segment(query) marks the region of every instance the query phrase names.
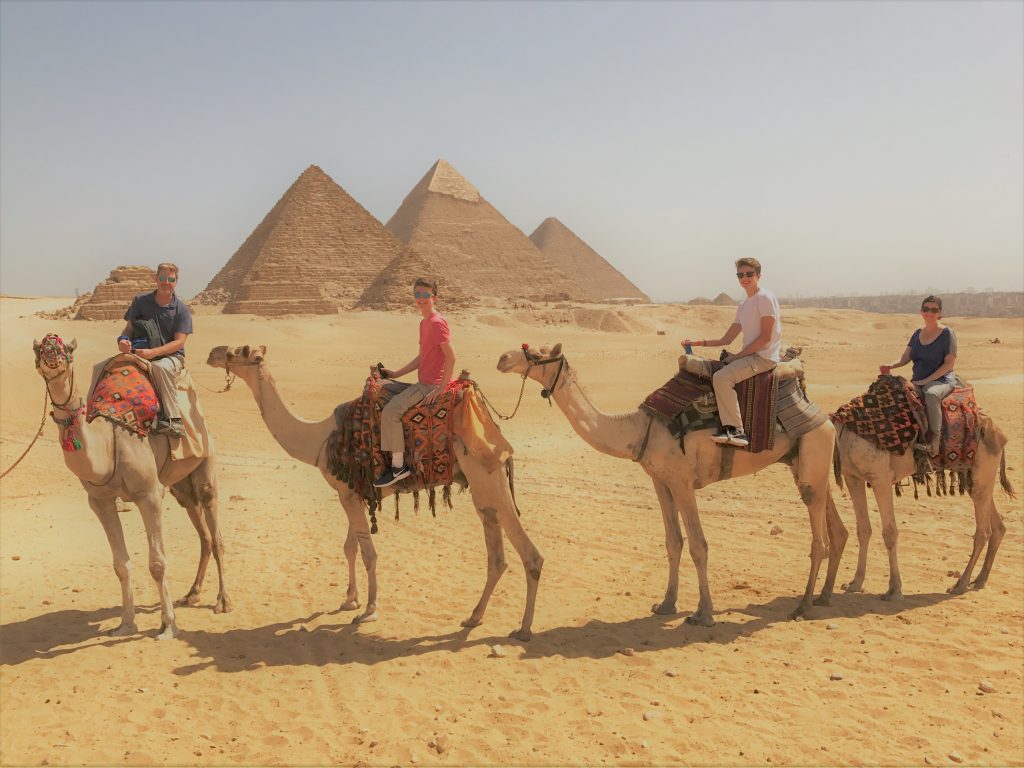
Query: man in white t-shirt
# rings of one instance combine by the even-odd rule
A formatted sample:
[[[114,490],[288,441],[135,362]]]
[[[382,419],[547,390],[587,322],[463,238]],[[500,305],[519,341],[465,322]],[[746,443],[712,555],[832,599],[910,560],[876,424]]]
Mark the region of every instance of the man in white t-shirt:
[[[717,443],[743,447],[749,445],[749,440],[743,430],[738,397],[735,391],[736,384],[775,367],[779,361],[781,348],[781,317],[778,299],[769,291],[759,287],[761,263],[753,258],[743,258],[735,262],[737,277],[747,296],[737,308],[734,322],[720,339],[697,340],[685,339],[681,345],[727,346],[743,331],[743,348],[737,353],[728,355],[723,359],[727,364],[713,375],[713,383],[722,427],[711,439]]]

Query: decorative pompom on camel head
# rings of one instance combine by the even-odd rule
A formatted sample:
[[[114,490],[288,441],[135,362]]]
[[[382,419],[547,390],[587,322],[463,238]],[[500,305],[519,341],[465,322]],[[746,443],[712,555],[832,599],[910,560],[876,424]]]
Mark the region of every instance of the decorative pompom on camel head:
[[[53,379],[67,371],[73,363],[73,354],[77,347],[77,340],[73,339],[67,345],[57,333],[47,333],[41,341],[33,340],[33,348],[35,355],[35,365],[37,370],[46,379]]]

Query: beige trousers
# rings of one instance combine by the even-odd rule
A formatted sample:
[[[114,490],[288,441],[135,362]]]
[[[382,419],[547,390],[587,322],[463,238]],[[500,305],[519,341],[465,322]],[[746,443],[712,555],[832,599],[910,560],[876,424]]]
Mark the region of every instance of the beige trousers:
[[[741,429],[743,426],[738,397],[734,389],[736,384],[775,367],[777,363],[755,354],[743,357],[728,364],[713,374],[713,383],[721,424]]]
[[[181,419],[181,413],[177,396],[177,380],[184,367],[183,358],[179,355],[174,354],[151,361],[150,374],[164,416],[169,419]]]
[[[409,386],[394,396],[384,408],[381,414],[381,450],[402,456],[405,448],[402,418],[406,411],[421,401],[434,387],[433,385],[417,383]]]

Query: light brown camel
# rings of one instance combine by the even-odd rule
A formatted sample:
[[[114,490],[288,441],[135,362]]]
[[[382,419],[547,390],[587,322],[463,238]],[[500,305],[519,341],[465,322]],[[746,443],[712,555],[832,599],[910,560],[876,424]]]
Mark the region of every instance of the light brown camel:
[[[895,520],[893,494],[893,485],[915,473],[915,458],[909,449],[902,456],[883,450],[840,425],[837,442],[836,479],[841,488],[844,478],[855,510],[859,546],[857,567],[853,580],[843,588],[853,592],[863,591],[871,529],[867,505],[866,483],[870,483],[878,506],[883,529],[883,539],[888,552],[890,570],[888,591],[881,596],[883,600],[902,600],[902,583],[897,560],[898,529]],[[983,548],[987,547],[984,563],[977,579],[972,585],[978,590],[988,581],[993,562],[1006,529],[994,503],[994,493],[997,476],[1004,492],[1012,498],[1016,497],[1006,475],[1004,448],[1007,442],[1006,436],[989,416],[980,414],[980,438],[973,471],[973,486],[969,492],[975,508],[976,526],[971,557],[955,584],[946,591],[952,594],[964,594],[971,585],[971,575]]]
[[[353,619],[354,624],[378,619],[376,567],[377,557],[363,501],[346,483],[337,479],[328,469],[325,445],[336,425],[333,413],[320,422],[307,421],[294,415],[281,397],[265,361],[266,347],[247,346],[230,349],[225,345],[210,350],[207,363],[236,375],[248,385],[258,405],[262,417],[271,433],[284,450],[295,459],[317,467],[327,482],[337,493],[348,520],[348,529],[344,546],[348,569],[348,583],[345,601],[340,605],[340,610],[354,610],[360,607],[356,578],[356,553],[360,551],[367,575],[367,604],[364,612]],[[499,579],[507,567],[502,538],[503,530],[523,562],[527,585],[526,606],[520,628],[510,633],[510,637],[529,641],[543,559],[520,523],[504,468],[488,471],[480,460],[466,453],[457,437],[451,454],[467,479],[476,511],[483,525],[487,556],[487,577],[483,592],[470,617],[460,623],[466,628],[481,624],[490,597]],[[384,488],[383,495],[390,495],[394,488]]]
[[[200,560],[193,586],[177,604],[197,604],[211,552],[218,566],[219,590],[214,612],[229,612],[233,605],[225,590],[223,545],[217,519],[217,486],[213,454],[205,458],[169,461],[169,437],[152,433],[145,439],[100,417],[86,424],[85,403],[76,381],[73,354],[78,344],[73,340],[66,346],[57,334],[48,334],[41,342],[33,341],[36,369],[45,381],[62,444],[70,429],[81,448],[62,451],[65,463],[87,492],[89,504],[103,526],[113,554],[113,566],[121,585],[123,605],[120,625],[110,632],[117,637],[137,633],[131,575],[131,565],[116,504],[118,498],[134,502],[142,515],[149,546],[149,570],[158,587],[162,622],[157,638],[166,639],[177,636],[174,610],[167,586],[162,521],[162,502],[165,485],[170,487],[173,496],[186,510],[200,538]]]
[[[651,476],[662,511],[669,565],[668,582],[664,600],[651,608],[657,614],[675,614],[678,589],[678,574],[683,538],[679,525],[680,512],[689,542],[689,550],[697,572],[700,599],[696,611],[685,622],[709,627],[714,624],[712,601],[707,576],[708,545],[699,519],[695,491],[719,480],[751,474],[779,461],[789,465],[811,519],[811,565],[804,596],[792,616],[802,615],[810,608],[820,563],[828,554],[829,564],[821,594],[814,604],[828,605],[847,534],[836,511],[829,489],[829,475],[835,432],[830,421],[801,437],[795,446],[784,433],[776,436],[774,449],[754,454],[718,445],[710,440],[712,429],[689,432],[685,438],[685,453],[665,426],[640,410],[618,415],[604,415],[587,399],[558,343],[554,348],[518,349],[502,354],[497,365],[500,372],[519,374],[537,380],[565,414],[577,434],[598,451],[619,458],[635,460]],[[723,450],[732,452],[731,466],[723,463]]]

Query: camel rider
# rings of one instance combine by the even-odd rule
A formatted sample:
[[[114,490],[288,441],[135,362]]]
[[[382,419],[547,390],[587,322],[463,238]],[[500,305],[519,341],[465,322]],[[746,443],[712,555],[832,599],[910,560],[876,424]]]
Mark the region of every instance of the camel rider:
[[[681,345],[727,346],[743,331],[743,347],[738,353],[726,355],[723,359],[727,364],[713,375],[713,383],[722,428],[711,438],[714,442],[741,447],[749,446],[749,440],[743,429],[738,397],[735,391],[736,384],[775,367],[780,360],[781,342],[781,315],[778,300],[769,290],[760,287],[761,263],[755,258],[742,258],[735,262],[736,275],[747,296],[738,306],[733,324],[720,339],[700,340],[685,339]]]
[[[193,332],[192,319],[188,306],[177,298],[175,291],[179,274],[179,268],[173,263],[160,263],[155,278],[156,287],[154,291],[136,295],[124,316],[127,325],[116,343],[120,352],[130,352],[151,362],[150,375],[162,408],[153,431],[180,437],[185,434],[177,398],[177,379],[184,367],[184,348],[187,337]],[[136,327],[136,321],[155,321],[160,338],[141,339]],[[153,347],[155,341],[162,342]]]
[[[418,381],[399,392],[388,402],[381,414],[381,450],[391,453],[392,465],[374,483],[374,487],[387,487],[410,475],[412,470],[405,460],[405,449],[402,419],[404,413],[419,402],[432,403],[442,394],[452,380],[456,357],[451,342],[451,334],[445,318],[436,310],[437,286],[435,282],[420,278],[413,284],[414,302],[422,317],[419,326],[419,354],[405,366],[393,371],[382,367],[381,374],[388,379],[395,379],[413,371],[418,370]]]

